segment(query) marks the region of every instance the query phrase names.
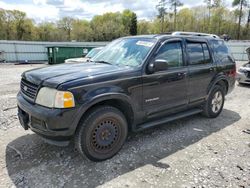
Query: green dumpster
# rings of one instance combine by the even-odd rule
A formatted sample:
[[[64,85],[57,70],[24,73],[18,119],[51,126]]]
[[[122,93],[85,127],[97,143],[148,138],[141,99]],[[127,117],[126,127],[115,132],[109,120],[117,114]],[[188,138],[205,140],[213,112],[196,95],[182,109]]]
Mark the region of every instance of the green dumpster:
[[[90,50],[94,48],[95,47],[88,47],[70,46],[49,46],[47,47],[48,59],[48,63],[51,64],[55,64],[64,63],[65,60],[71,58],[84,57]]]

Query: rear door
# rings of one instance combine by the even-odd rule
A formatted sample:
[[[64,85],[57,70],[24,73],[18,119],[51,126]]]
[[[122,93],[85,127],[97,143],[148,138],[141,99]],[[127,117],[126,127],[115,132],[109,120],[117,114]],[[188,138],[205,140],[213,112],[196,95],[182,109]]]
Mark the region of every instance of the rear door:
[[[193,103],[200,102],[204,101],[207,95],[207,89],[209,85],[216,73],[216,64],[214,64],[212,59],[211,52],[209,48],[209,46],[206,40],[193,40],[187,39],[186,42],[186,51],[188,59],[188,93],[189,103]]]

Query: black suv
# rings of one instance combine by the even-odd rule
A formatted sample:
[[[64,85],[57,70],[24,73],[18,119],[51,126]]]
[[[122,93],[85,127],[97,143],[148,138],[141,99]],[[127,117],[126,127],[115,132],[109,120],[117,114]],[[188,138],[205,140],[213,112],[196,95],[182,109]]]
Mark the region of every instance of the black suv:
[[[112,42],[107,46],[88,63],[66,64],[53,66],[27,71],[22,74],[21,89],[17,96],[18,106],[18,114],[21,124],[25,130],[30,129],[50,142],[59,145],[65,145],[73,138],[77,149],[83,155],[94,161],[101,161],[112,157],[120,150],[125,141],[129,131],[138,131],[171,121],[202,112],[206,117],[215,118],[220,114],[223,108],[225,95],[234,89],[236,68],[235,63],[223,40],[214,36],[204,35],[173,35],[162,34],[121,38]]]

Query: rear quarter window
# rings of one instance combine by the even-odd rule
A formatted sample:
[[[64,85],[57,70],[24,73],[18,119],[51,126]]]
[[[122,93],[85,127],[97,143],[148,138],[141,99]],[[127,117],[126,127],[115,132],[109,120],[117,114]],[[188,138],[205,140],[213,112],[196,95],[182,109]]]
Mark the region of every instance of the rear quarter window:
[[[228,48],[225,44],[224,41],[220,40],[212,40],[211,42],[213,49],[215,57],[218,60],[223,60],[225,58],[229,58],[227,57],[231,54]]]

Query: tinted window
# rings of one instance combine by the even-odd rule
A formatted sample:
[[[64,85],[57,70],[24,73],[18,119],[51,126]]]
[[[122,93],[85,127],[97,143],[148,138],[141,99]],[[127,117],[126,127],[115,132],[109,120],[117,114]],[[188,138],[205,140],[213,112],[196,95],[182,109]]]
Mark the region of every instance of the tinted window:
[[[202,47],[201,43],[189,43],[187,46],[187,48],[189,56],[189,63],[193,65],[198,64],[202,64],[204,59],[204,56]]]
[[[172,42],[170,43],[166,43],[166,44],[162,46],[157,55],[155,59],[162,59],[167,61],[169,65],[169,67],[179,67],[183,65],[183,60],[182,47],[180,42]]]
[[[204,55],[204,63],[210,63],[211,61],[210,53],[208,47],[206,43],[204,43],[202,44]]]
[[[214,50],[214,53],[216,58],[221,60],[222,59],[228,56],[229,52],[228,48],[227,47],[224,42],[225,41],[215,40],[210,41],[212,42]]]
[[[190,65],[194,65],[210,63],[211,61],[211,59],[207,44],[205,43],[200,43],[194,42],[196,43],[188,43],[187,45],[187,49],[189,57],[189,63]]]

